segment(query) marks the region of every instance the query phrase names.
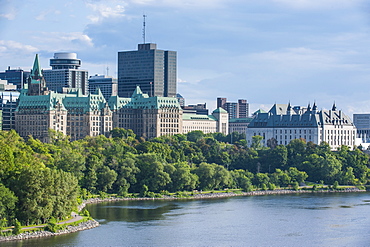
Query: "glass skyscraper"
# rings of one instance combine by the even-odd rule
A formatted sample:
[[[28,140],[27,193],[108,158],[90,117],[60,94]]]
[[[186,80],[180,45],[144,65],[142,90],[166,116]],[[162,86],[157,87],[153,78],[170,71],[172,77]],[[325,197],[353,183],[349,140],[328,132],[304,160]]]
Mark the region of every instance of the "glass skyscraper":
[[[144,44],[138,44],[138,51],[126,51],[118,52],[118,95],[121,97],[131,97],[137,85],[141,87],[142,92],[148,94],[149,96],[176,97],[177,90],[176,86],[177,76],[177,51],[166,51],[157,49],[157,45],[153,43],[146,43]]]

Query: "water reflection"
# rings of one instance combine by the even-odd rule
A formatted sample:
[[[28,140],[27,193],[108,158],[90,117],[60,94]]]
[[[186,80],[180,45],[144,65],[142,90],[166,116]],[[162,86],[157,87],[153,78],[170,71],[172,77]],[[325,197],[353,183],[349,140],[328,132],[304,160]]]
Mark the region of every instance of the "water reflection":
[[[88,205],[87,208],[90,212],[97,220],[104,219],[104,221],[98,221],[104,224],[113,221],[138,222],[144,221],[163,220],[167,214],[174,210],[180,209],[181,207],[175,203],[169,202],[165,202],[161,203],[157,201],[143,201],[137,202],[136,206],[133,202],[124,201],[122,202],[103,203],[98,205]]]

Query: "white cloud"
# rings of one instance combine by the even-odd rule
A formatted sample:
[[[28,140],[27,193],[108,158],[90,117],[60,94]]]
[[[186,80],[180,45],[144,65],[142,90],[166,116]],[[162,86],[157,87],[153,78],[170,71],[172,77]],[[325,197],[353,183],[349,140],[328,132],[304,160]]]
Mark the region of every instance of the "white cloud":
[[[16,16],[15,12],[11,12],[11,13],[4,14],[0,14],[0,17],[3,18],[10,20],[14,20]]]
[[[114,1],[94,2],[88,2],[85,4],[95,12],[91,15],[87,16],[88,19],[94,23],[101,22],[103,19],[114,18],[124,17],[125,7],[125,3],[121,1],[112,0]]]
[[[248,59],[257,62],[271,64],[271,63],[275,64],[279,67],[283,67],[287,70],[291,71],[295,68],[305,68],[303,69],[316,68],[325,69],[333,66],[339,62],[338,57],[339,55],[335,52],[330,52],[326,51],[318,50],[302,47],[298,47],[294,48],[288,48],[276,51],[268,51],[260,53],[256,53],[248,55]]]
[[[210,8],[219,7],[223,5],[224,4],[230,3],[230,0],[129,0],[130,3],[142,5],[150,5],[163,6],[178,7],[182,7],[186,8],[191,7],[206,7]]]
[[[92,39],[87,35],[80,32],[72,32],[68,33],[58,32],[41,32],[31,38],[38,43],[43,50],[50,51],[57,51],[68,50],[66,51],[77,50],[85,49],[93,46]]]
[[[2,52],[13,53],[17,54],[18,53],[34,53],[39,51],[39,49],[33,46],[20,43],[15,41],[5,40],[0,40],[0,51]]]
[[[329,8],[346,8],[354,6],[356,6],[360,3],[364,2],[364,0],[271,0],[274,2],[286,5],[293,8],[306,9],[310,9]]]

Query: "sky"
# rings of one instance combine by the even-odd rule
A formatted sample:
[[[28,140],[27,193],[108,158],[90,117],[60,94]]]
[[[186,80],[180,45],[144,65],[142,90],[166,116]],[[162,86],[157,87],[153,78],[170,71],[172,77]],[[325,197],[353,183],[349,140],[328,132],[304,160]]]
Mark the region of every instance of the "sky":
[[[117,77],[117,51],[136,50],[139,43],[143,43],[142,30],[144,13],[146,17],[146,42],[157,43],[158,49],[178,51],[178,91],[186,100],[186,104],[206,103],[211,112],[216,106],[216,97],[223,97],[232,103],[240,99],[247,99],[250,104],[251,112],[260,109],[269,110],[274,103],[306,106],[315,102],[319,109],[330,109],[333,103],[351,117],[353,113],[370,113],[370,2],[363,0],[146,0],[0,0],[0,72],[5,70],[9,67],[30,70],[36,53],[40,56],[42,69],[50,69],[49,62],[55,52],[75,52],[82,61],[81,68],[89,70],[89,75],[104,74]]]

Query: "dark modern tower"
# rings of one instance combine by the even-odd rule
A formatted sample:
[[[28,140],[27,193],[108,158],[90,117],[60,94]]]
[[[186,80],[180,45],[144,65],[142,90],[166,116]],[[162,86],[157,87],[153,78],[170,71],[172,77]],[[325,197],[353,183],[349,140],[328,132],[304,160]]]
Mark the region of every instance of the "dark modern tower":
[[[8,68],[9,69],[4,71],[6,72],[0,72],[0,79],[3,80],[7,80],[8,82],[9,83],[17,86],[17,90],[21,90],[23,87],[24,83],[25,83],[27,78],[30,74],[30,72],[24,71],[21,69],[10,69],[10,65]]]
[[[177,79],[177,51],[166,51],[157,49],[157,45],[153,43],[138,44],[138,51],[128,51],[118,52],[118,95],[121,97],[130,97],[138,85],[143,92],[151,96],[176,97],[177,85],[176,81]]]

